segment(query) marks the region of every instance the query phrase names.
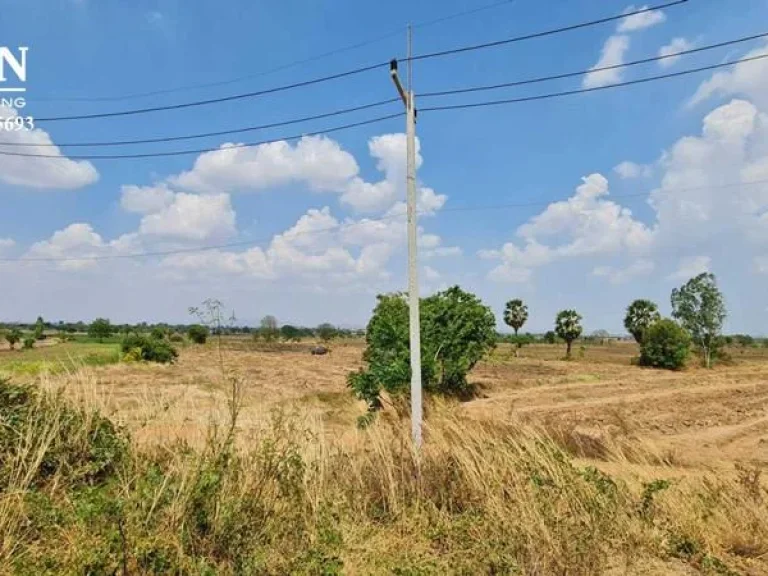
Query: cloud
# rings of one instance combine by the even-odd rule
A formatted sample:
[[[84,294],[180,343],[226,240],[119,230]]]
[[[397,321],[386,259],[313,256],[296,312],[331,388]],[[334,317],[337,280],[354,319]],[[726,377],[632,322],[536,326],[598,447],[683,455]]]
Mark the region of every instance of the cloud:
[[[147,21],[150,25],[161,26],[164,20],[164,17],[162,13],[158,11],[151,11],[146,13],[145,17]]]
[[[84,223],[74,223],[62,230],[55,232],[49,240],[39,242],[32,245],[25,258],[47,258],[58,259],[85,258],[81,260],[70,260],[57,262],[56,266],[62,269],[77,270],[95,266],[96,262],[93,258],[104,256],[107,248],[101,236],[93,230],[90,224]]]
[[[490,271],[488,275],[488,279],[494,282],[516,284],[523,284],[529,282],[532,276],[532,272],[530,269],[517,267],[507,264],[501,264]]]
[[[160,184],[155,186],[142,187],[130,185],[123,186],[121,190],[121,206],[125,211],[143,214],[159,212],[171,204],[174,200],[174,192],[164,184]]]
[[[8,249],[13,248],[16,244],[14,240],[9,238],[0,238],[0,253]]]
[[[729,69],[716,72],[707,80],[702,83],[688,103],[691,107],[715,96],[743,95],[764,111],[768,110],[768,59],[754,61],[739,63]],[[768,55],[768,44],[745,53],[742,58],[749,58],[757,56]]]
[[[600,266],[593,269],[593,275],[608,278],[609,282],[616,285],[625,283],[635,278],[648,275],[654,271],[655,267],[654,263],[646,259],[640,259],[625,268],[616,268],[608,266]]]
[[[659,9],[632,15],[621,20],[617,28],[617,32],[623,33],[641,30],[660,24],[666,21],[666,15]],[[648,8],[647,4],[639,8],[635,8],[635,6],[630,6],[625,9],[625,13],[632,12],[636,10],[644,10]]]
[[[603,47],[600,58],[592,69],[603,68],[613,66],[619,66],[623,64],[625,55],[630,46],[630,38],[626,35],[615,35],[608,38]],[[588,73],[584,78],[582,84],[585,89],[600,87],[620,82],[623,74],[623,69],[619,68],[614,68],[607,70],[599,70]]]
[[[653,167],[649,165],[642,165],[629,161],[624,161],[613,168],[614,172],[622,179],[627,180],[625,179],[647,178],[653,175]]]
[[[423,266],[423,274],[426,280],[437,280],[441,278],[441,274],[433,268],[429,266]]]
[[[26,144],[22,147],[4,147],[0,144],[0,151],[37,155],[55,156],[52,158],[36,158],[4,155],[0,155],[0,180],[9,184],[39,189],[63,189],[70,190],[84,187],[98,181],[99,175],[92,163],[85,161],[73,161],[66,158],[56,146],[49,146],[53,143],[48,133],[39,128],[34,130],[2,131],[2,142],[10,144]],[[13,108],[0,106],[0,118],[15,118],[20,114]]]
[[[661,47],[658,53],[659,57],[663,57],[665,59],[659,60],[659,66],[663,68],[668,68],[674,65],[680,58],[680,56],[674,56],[682,51],[687,51],[693,48],[693,43],[682,37],[678,37],[673,39],[670,43]]]
[[[236,233],[235,220],[235,214],[228,194],[198,195],[183,193],[176,193],[170,202],[159,211],[142,217],[138,232],[143,235],[176,238],[198,241],[228,237]]]
[[[546,265],[560,259],[624,252],[643,252],[651,246],[654,232],[634,218],[630,210],[604,198],[609,195],[608,180],[600,174],[593,174],[585,178],[572,197],[567,200],[552,203],[543,211],[518,228],[516,234],[522,241],[522,245],[511,242],[504,244],[500,250],[482,250],[477,254],[483,259],[499,259],[503,263],[489,274],[489,279],[507,281],[513,278],[527,278],[531,275],[521,271]],[[554,243],[546,242],[554,239]]]
[[[358,172],[359,168],[353,156],[342,149],[338,143],[324,136],[302,137],[295,145],[283,141],[252,147],[245,147],[234,144],[224,144],[219,150],[202,154],[196,160],[192,169],[170,179],[170,183],[183,189],[201,193],[241,191],[252,192],[295,183],[307,184],[314,191],[341,191]]]
[[[670,279],[683,280],[687,280],[705,272],[710,272],[712,260],[709,256],[696,256],[694,257],[687,257],[681,260],[677,269],[674,273],[669,276]]]

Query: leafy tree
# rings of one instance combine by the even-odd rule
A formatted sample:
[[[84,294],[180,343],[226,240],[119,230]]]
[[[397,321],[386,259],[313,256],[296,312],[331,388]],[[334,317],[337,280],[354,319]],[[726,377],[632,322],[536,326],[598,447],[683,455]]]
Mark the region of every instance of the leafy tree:
[[[301,338],[301,330],[295,326],[289,325],[285,325],[280,328],[281,337],[286,341],[298,342]]]
[[[528,309],[521,299],[515,299],[506,303],[504,314],[504,322],[514,330],[515,338],[516,342],[518,339],[518,331],[526,322],[528,318]],[[518,345],[515,350],[515,356],[518,356],[519,348],[522,346],[517,341]]]
[[[150,337],[156,340],[161,340],[165,339],[166,333],[166,331],[162,328],[158,326],[152,329],[150,333]]]
[[[555,332],[553,331],[548,331],[544,334],[543,338],[546,343],[550,344],[555,344],[557,340],[557,336]]]
[[[196,324],[189,327],[187,331],[188,336],[193,343],[198,344],[205,344],[209,335],[209,328],[198,324]]]
[[[649,300],[639,299],[631,303],[627,310],[624,321],[624,325],[627,330],[634,338],[638,344],[642,343],[645,332],[656,322],[661,318],[656,304]]]
[[[132,359],[161,363],[173,363],[178,356],[178,352],[170,343],[163,339],[161,340],[139,334],[129,334],[122,339],[121,346],[121,350],[123,354]]]
[[[742,347],[751,347],[755,345],[755,339],[751,335],[743,334],[739,334],[734,337],[735,342]]]
[[[690,352],[691,338],[687,331],[674,321],[670,319],[660,319],[652,324],[645,333],[641,345],[640,365],[675,370],[683,368]]]
[[[519,350],[525,346],[533,343],[536,339],[529,333],[521,335],[512,335],[507,338],[507,341],[515,347],[515,356],[517,357],[519,354]]]
[[[332,325],[328,323],[323,323],[318,326],[315,330],[315,335],[319,338],[324,342],[329,342],[338,335],[337,329]]]
[[[713,354],[716,350],[718,339],[727,314],[723,295],[718,288],[715,276],[710,273],[702,273],[678,289],[674,289],[671,296],[672,314],[691,335],[694,343],[699,347],[703,358],[705,367],[710,368]]]
[[[36,321],[34,332],[34,338],[37,340],[43,340],[45,337],[44,333],[45,325],[43,318],[39,316]]]
[[[4,336],[9,345],[10,349],[13,350],[16,344],[21,340],[22,334],[18,328],[14,328],[5,333]]]
[[[280,332],[277,319],[274,316],[268,315],[261,320],[259,333],[265,342],[274,342],[279,338]]]
[[[92,322],[88,329],[88,334],[90,337],[98,339],[99,342],[103,342],[104,339],[111,337],[114,333],[114,328],[108,319],[98,318]]]
[[[465,397],[473,391],[466,378],[469,372],[483,356],[495,346],[496,339],[494,314],[476,296],[455,287],[421,300],[422,383],[426,392]],[[378,303],[366,330],[365,368],[348,376],[348,384],[358,398],[366,401],[371,412],[382,408],[380,394],[383,389],[392,397],[403,397],[409,393],[410,371],[409,336],[409,314],[408,305],[403,294],[378,295]]]
[[[559,312],[556,318],[556,322],[555,331],[557,335],[566,342],[567,347],[566,354],[566,358],[570,359],[572,344],[582,333],[582,328],[581,324],[582,316],[578,314],[575,310],[564,310]]]
[[[28,337],[24,338],[22,347],[26,350],[30,350],[33,349],[36,341],[34,337]]]

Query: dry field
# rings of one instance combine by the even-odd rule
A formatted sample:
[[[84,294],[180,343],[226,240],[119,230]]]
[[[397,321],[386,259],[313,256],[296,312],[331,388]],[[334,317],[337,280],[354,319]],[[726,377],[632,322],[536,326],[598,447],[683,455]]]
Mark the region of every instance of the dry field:
[[[328,357],[311,357],[308,344],[257,345],[246,339],[225,339],[220,352],[215,344],[183,347],[178,363],[170,366],[131,363],[97,364],[113,349],[88,347],[91,363],[64,369],[79,354],[74,344],[23,352],[0,351],[0,377],[10,372],[14,381],[65,392],[34,403],[14,434],[0,437],[10,458],[0,459],[0,495],[0,574],[223,573],[296,574],[625,574],[768,574],[768,493],[760,476],[768,461],[768,350],[732,349],[733,362],[710,371],[696,368],[677,373],[643,369],[630,365],[636,346],[618,343],[584,348],[575,361],[561,361],[562,347],[530,346],[516,359],[509,347],[501,346],[471,374],[481,394],[466,403],[427,402],[426,446],[418,456],[408,447],[408,422],[399,422],[390,408],[372,428],[361,432],[354,426],[364,407],[346,389],[346,375],[361,364],[362,342],[335,342]],[[94,414],[93,407],[130,429],[134,447],[123,457]],[[106,479],[85,490],[78,474],[92,478],[95,455],[107,456]],[[242,394],[237,435],[226,434],[231,390]],[[24,397],[6,386],[5,402],[11,407]],[[64,404],[84,407],[75,418]],[[23,370],[25,357],[35,370]]]
[[[658,454],[661,460],[682,469],[703,468],[732,470],[734,462],[768,464],[768,349],[732,349],[733,364],[709,370],[693,367],[680,373],[632,367],[630,360],[638,352],[633,344],[615,343],[586,347],[584,357],[568,362],[561,360],[563,350],[559,346],[538,345],[525,348],[517,359],[505,345],[475,369],[471,379],[480,386],[480,397],[459,407],[472,418],[500,422],[524,422],[543,426],[585,458],[598,457],[604,443],[638,443]],[[179,361],[173,366],[119,364],[88,368],[91,378],[61,376],[73,393],[97,386],[98,395],[110,413],[129,424],[139,441],[165,440],[175,437],[201,441],[211,421],[225,418],[230,383],[223,375],[215,344],[183,348]],[[282,407],[313,416],[334,438],[354,433],[356,419],[364,407],[353,399],[345,385],[347,374],[361,365],[362,342],[337,342],[327,357],[310,356],[307,344],[280,344],[270,348],[244,340],[225,340],[221,353],[224,369],[242,381],[244,407],[239,426],[246,432],[259,429],[272,409]]]

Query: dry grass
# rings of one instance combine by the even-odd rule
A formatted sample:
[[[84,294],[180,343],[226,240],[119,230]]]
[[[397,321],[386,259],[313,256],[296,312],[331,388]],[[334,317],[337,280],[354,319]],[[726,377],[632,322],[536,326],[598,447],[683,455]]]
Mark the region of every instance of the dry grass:
[[[629,367],[632,347],[621,345],[587,350],[585,360],[562,363],[553,347],[527,347],[518,360],[502,349],[474,372],[485,396],[467,404],[429,403],[425,450],[418,458],[409,447],[406,424],[387,413],[370,430],[358,431],[353,423],[362,408],[346,392],[343,377],[360,363],[360,345],[335,346],[330,357],[312,357],[299,346],[255,350],[243,341],[228,343],[223,373],[209,348],[184,349],[178,365],[167,367],[124,364],[86,369],[35,380],[45,392],[2,460],[4,483],[0,494],[0,573],[126,573],[571,574],[768,574],[768,493],[760,482],[766,455],[761,443],[768,387],[765,357],[757,354],[711,372],[695,369],[677,375]],[[40,479],[41,462],[64,446],[83,457],[98,423],[94,407],[131,432],[130,447],[106,480],[73,480],[74,463]],[[232,443],[229,434],[233,380],[224,374],[237,374],[238,419]],[[73,433],[65,408],[74,405],[83,416],[79,433]]]

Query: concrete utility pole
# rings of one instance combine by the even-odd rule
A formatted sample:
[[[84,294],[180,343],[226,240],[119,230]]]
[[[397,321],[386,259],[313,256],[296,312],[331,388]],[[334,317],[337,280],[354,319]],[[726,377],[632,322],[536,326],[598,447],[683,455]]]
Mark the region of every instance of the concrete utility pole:
[[[417,201],[416,178],[416,113],[414,93],[412,87],[412,49],[411,26],[408,30],[408,90],[405,90],[398,75],[398,60],[392,60],[390,66],[391,76],[406,108],[407,116],[406,126],[407,140],[407,221],[408,243],[408,287],[410,318],[409,322],[410,330],[411,394],[412,432],[414,445],[419,449],[422,444],[422,417],[423,413],[422,400],[419,293],[417,247]]]

